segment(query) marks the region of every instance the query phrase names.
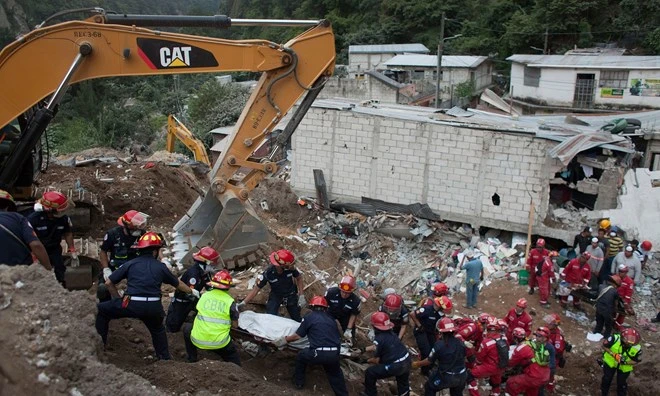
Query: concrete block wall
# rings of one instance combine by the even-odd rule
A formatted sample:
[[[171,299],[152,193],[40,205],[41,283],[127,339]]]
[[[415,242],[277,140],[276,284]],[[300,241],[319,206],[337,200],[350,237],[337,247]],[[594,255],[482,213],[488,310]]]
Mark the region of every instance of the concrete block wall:
[[[398,89],[387,85],[375,79],[368,75],[361,79],[354,79],[338,78],[334,77],[329,80],[319,95],[319,98],[335,98],[340,97],[358,101],[376,99],[383,103],[397,103],[398,95]]]
[[[558,161],[550,159],[546,153],[553,143],[525,135],[455,127],[432,122],[419,122],[376,115],[312,107],[300,125],[292,140],[293,154],[291,183],[294,189],[315,196],[312,169],[323,169],[330,197],[357,202],[363,196],[404,204],[417,202],[428,203],[432,209],[447,219],[469,223],[475,226],[487,226],[527,232],[530,198],[534,199],[536,207],[535,224],[540,226],[548,211],[549,181],[562,166]],[[492,197],[496,192],[500,198],[499,207],[493,204]]]

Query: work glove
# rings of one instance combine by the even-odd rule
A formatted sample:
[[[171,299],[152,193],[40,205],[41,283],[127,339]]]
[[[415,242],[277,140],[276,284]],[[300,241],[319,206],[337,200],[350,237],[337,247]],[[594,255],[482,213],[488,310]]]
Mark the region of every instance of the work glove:
[[[412,368],[415,369],[416,369],[421,367],[421,361],[417,360],[412,362]]]
[[[112,273],[112,270],[109,268],[104,268],[103,271],[103,276],[105,281],[108,281],[109,277]]]
[[[307,302],[305,296],[301,294],[298,299],[298,304],[301,308],[305,308],[307,306]]]
[[[199,291],[195,289],[191,289],[191,294],[195,299],[199,299],[200,297],[200,293]]]
[[[343,335],[344,338],[348,340],[351,340],[353,336],[352,329],[346,329]]]
[[[612,355],[618,364],[619,363],[621,362],[621,355],[619,354],[614,354]]]
[[[286,346],[287,344],[286,337],[284,336],[281,337],[276,339],[271,342],[276,346],[276,347],[280,349]]]
[[[464,341],[464,346],[469,349],[475,348],[474,347],[474,345],[469,341]]]
[[[236,305],[236,306],[240,313],[246,309],[246,304],[243,300]]]
[[[72,268],[74,268],[79,267],[80,263],[77,253],[75,250],[71,252],[70,253],[71,260],[70,264]]]

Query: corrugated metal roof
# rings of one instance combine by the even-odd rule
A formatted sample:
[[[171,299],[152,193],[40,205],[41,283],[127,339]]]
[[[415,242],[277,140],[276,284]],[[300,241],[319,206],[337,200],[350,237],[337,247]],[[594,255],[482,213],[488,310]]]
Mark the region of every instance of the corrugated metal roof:
[[[437,56],[435,55],[403,54],[405,55],[398,55],[383,63],[384,66],[391,67],[437,67]],[[449,67],[458,68],[475,68],[485,61],[488,57],[482,56],[443,55],[442,60],[442,67],[449,68]]]
[[[349,54],[354,53],[354,54],[361,53],[428,53],[431,51],[421,43],[413,43],[409,44],[390,44],[368,45],[349,45]]]
[[[515,54],[506,59],[516,63],[524,64],[530,67],[563,68],[602,69],[660,69],[660,56],[623,56],[597,55],[544,55],[522,54]]]

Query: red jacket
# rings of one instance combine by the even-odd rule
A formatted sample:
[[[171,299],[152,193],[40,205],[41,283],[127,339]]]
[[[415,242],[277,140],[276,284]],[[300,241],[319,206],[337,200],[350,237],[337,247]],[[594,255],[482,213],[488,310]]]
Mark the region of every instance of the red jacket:
[[[541,366],[536,363],[532,363],[532,359],[534,358],[534,352],[531,346],[526,343],[522,343],[516,347],[509,361],[509,367],[515,367],[519,365],[523,367],[523,373],[537,381],[541,384],[548,382],[550,378],[550,369],[549,365]]]
[[[499,363],[499,356],[496,345],[496,340],[502,336],[497,332],[492,332],[487,334],[483,339],[480,345],[476,355],[477,361],[480,365],[486,366],[492,368],[497,368]]]
[[[524,310],[521,315],[517,315],[513,307],[504,318],[508,325],[507,337],[511,343],[512,337],[512,333],[514,328],[519,327],[524,329],[527,336],[529,337],[531,333],[532,321],[532,317]]]
[[[535,270],[535,268],[531,268],[544,261],[543,260],[546,256],[547,258],[549,254],[548,250],[544,248],[541,250],[534,248],[535,249],[531,249],[529,255],[528,259],[526,263],[528,268]]]
[[[572,284],[584,285],[590,280],[591,274],[591,269],[588,263],[586,262],[581,266],[579,261],[579,257],[571,260],[568,264],[563,270],[562,275],[566,281]]]
[[[550,330],[549,338],[549,342],[554,346],[556,352],[556,356],[559,356],[563,354],[565,350],[566,344],[565,338],[564,338],[562,330],[558,327]]]
[[[476,347],[478,347],[483,339],[483,331],[482,327],[480,323],[470,320],[467,320],[458,327],[457,336],[458,336],[465,341],[469,341]]]
[[[550,279],[554,279],[554,265],[549,257],[546,257],[542,265],[541,270],[541,278],[546,281]]]
[[[630,304],[632,299],[634,282],[632,278],[626,275],[622,280],[622,284],[618,287],[617,291],[619,295],[625,304]]]

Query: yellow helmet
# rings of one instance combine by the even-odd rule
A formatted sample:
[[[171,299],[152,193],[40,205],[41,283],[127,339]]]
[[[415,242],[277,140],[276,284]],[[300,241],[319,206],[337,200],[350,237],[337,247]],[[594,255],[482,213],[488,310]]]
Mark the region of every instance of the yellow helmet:
[[[602,229],[606,229],[610,228],[611,224],[610,220],[606,219],[604,219],[599,222],[599,227]]]

